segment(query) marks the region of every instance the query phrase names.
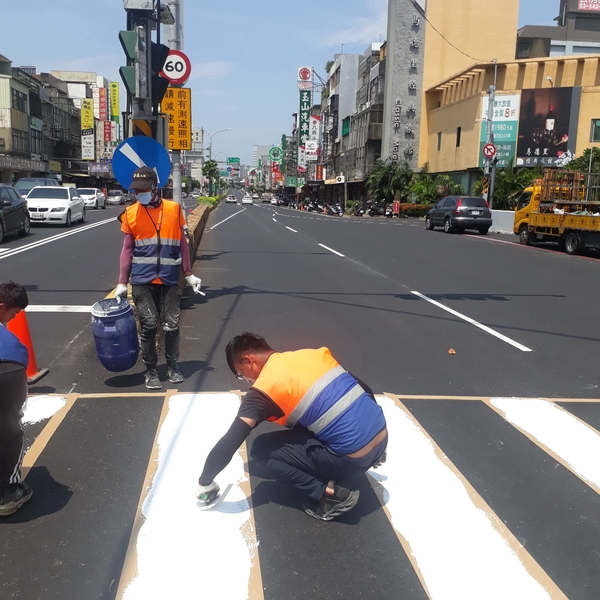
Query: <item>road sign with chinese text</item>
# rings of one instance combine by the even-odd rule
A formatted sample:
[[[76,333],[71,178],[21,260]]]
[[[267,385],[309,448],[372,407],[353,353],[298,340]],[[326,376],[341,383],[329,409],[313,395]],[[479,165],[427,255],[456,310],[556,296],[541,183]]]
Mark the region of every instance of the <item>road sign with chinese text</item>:
[[[190,88],[177,88],[169,87],[166,92],[161,105],[162,112],[167,115],[168,127],[168,148],[171,150],[190,150],[192,147],[192,120],[191,107],[192,101]]]

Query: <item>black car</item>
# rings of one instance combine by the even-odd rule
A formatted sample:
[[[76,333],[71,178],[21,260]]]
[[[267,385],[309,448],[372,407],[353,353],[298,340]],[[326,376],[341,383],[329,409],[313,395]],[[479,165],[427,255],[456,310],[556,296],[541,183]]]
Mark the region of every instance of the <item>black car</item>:
[[[10,185],[0,183],[0,242],[2,242],[5,235],[17,233],[21,235],[28,235],[30,231],[30,219],[26,200]]]
[[[483,235],[487,234],[492,224],[492,215],[485,198],[477,197],[448,196],[439,201],[428,213],[425,218],[426,229],[432,230],[437,226],[443,227],[445,232],[462,231],[466,229],[474,229]]]

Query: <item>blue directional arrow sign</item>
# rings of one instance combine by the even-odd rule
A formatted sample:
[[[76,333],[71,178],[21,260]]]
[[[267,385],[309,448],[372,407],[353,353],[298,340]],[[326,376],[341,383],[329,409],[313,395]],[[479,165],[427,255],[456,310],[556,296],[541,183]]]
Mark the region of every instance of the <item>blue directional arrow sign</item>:
[[[160,189],[167,183],[171,172],[171,162],[167,150],[154,139],[143,136],[134,136],[125,140],[115,149],[112,160],[112,169],[116,179],[123,188],[128,189],[131,183],[134,171],[139,168],[145,166],[154,170],[157,176]]]

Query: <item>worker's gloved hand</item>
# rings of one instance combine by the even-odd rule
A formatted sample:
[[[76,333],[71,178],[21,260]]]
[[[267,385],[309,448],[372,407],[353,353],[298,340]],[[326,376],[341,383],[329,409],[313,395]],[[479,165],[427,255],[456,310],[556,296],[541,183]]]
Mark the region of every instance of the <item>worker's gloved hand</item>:
[[[115,296],[119,301],[122,299],[126,299],[128,294],[128,288],[127,284],[123,284],[119,283],[116,288],[115,292]]]
[[[198,485],[196,492],[196,496],[198,500],[198,504],[202,506],[208,506],[215,499],[219,492],[219,486],[214,480],[210,485],[204,486]]]
[[[197,294],[201,294],[201,279],[193,275],[190,275],[186,277],[185,278],[188,284],[192,287],[193,291]]]

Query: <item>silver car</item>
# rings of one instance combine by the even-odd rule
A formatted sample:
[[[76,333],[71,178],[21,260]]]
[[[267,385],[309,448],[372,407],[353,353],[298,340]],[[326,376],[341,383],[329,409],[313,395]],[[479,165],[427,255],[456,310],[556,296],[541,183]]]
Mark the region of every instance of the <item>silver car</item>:
[[[83,198],[86,208],[90,208],[99,209],[99,208],[106,209],[106,198],[104,194],[100,189],[96,188],[78,188],[78,191],[81,197]]]

